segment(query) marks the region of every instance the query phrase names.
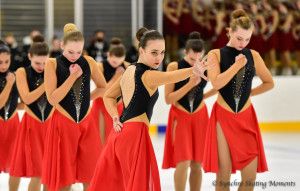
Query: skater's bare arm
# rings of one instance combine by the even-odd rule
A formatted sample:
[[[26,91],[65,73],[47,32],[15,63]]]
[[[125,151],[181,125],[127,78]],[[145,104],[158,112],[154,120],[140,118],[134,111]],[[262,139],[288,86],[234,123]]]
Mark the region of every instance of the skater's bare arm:
[[[213,96],[218,93],[218,91],[212,88],[213,89],[211,89],[205,93],[204,92],[203,99],[206,99],[212,96]]]
[[[173,104],[177,102],[179,100],[191,90],[194,86],[194,84],[189,81],[189,82],[184,85],[184,86],[179,89],[175,91],[174,92],[175,85],[174,83],[166,84],[165,87],[165,100],[167,104]],[[178,69],[178,64],[177,62],[173,62],[168,65],[167,70],[168,72],[173,71],[179,70]]]
[[[246,57],[242,55],[240,59],[239,59],[229,68],[224,72],[222,74],[220,71],[220,50],[218,49],[213,49],[215,50],[211,50],[208,54],[208,61],[209,65],[211,65],[214,67],[208,67],[208,77],[211,82],[214,89],[217,90],[218,90],[225,86],[235,75],[246,63],[247,62]]]
[[[272,76],[270,72],[266,66],[263,60],[257,51],[253,50],[251,50],[253,56],[254,62],[255,67],[257,76],[261,79],[262,83],[262,84],[256,87],[251,90],[251,96],[255,96],[256,95],[261,94],[273,88],[274,86],[274,84]]]
[[[107,110],[111,117],[115,117],[118,116],[117,103],[117,99],[120,95],[121,97],[121,90],[120,83],[121,77],[119,77],[113,85],[104,93],[104,97],[103,98],[105,106]]]
[[[55,60],[50,58],[51,59],[48,59],[45,66],[44,79],[45,90],[46,92],[47,98],[50,104],[54,106],[57,104],[65,97],[72,87],[72,86],[76,80],[78,78],[77,73],[70,74],[69,76],[63,84],[59,87],[57,87],[57,83],[56,68],[57,64]]]
[[[28,105],[37,100],[45,91],[44,83],[43,85],[42,83],[39,87],[32,91],[29,90],[28,83],[25,70],[24,68],[19,68],[16,72],[16,82],[18,90],[20,97],[25,104]]]
[[[106,85],[106,81],[104,77],[102,72],[100,70],[97,63],[93,58],[89,56],[85,56],[85,58],[88,62],[91,70],[91,77],[95,84],[96,85],[96,89],[93,90],[91,94],[91,100],[93,100],[99,97],[103,97],[105,91]]]
[[[19,102],[17,106],[17,110],[24,110],[25,105],[23,104],[25,103]]]
[[[6,81],[7,81],[5,86],[0,95],[0,110],[5,105],[8,99],[12,88],[15,82],[15,77],[13,73],[9,72],[6,77]]]

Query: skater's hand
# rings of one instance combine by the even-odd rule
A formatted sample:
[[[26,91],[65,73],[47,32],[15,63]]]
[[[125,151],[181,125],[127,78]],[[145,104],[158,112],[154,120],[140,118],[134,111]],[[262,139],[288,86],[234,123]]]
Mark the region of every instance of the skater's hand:
[[[201,59],[197,59],[197,60],[193,67],[193,72],[195,76],[199,76],[205,80],[207,81],[208,79],[206,75],[204,74],[206,70],[214,66],[215,65],[209,65],[207,62],[207,56],[205,56],[205,57],[200,60]]]
[[[122,74],[123,72],[124,74],[125,69],[121,66],[120,66],[116,68],[116,73]]]
[[[116,116],[114,117],[113,118],[113,127],[116,132],[121,132],[121,129],[123,126],[124,125],[120,122],[119,117],[120,116]]]
[[[197,85],[201,82],[201,77],[200,76],[192,75],[189,80],[189,82],[193,87]]]
[[[82,71],[81,67],[77,64],[72,64],[69,68],[70,74],[76,76],[74,77],[78,78],[82,75]]]
[[[15,76],[12,72],[8,72],[7,76],[6,74],[6,79],[7,83],[11,85],[14,84],[15,80]]]
[[[247,58],[244,56],[246,55],[240,54],[239,55],[235,57],[235,63],[239,66],[239,70],[240,69],[245,66],[247,62]]]

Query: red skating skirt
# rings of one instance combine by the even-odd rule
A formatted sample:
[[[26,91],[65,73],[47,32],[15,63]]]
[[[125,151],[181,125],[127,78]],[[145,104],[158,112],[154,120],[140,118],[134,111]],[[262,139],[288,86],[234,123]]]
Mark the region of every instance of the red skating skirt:
[[[181,15],[179,19],[179,33],[182,35],[189,35],[189,33],[193,32],[195,30],[194,25],[194,20],[192,15],[190,14],[192,13],[185,13],[181,14]]]
[[[1,119],[0,120],[0,173],[3,172],[7,173],[10,170],[13,151],[14,146],[17,135],[17,130],[20,122],[19,119],[18,113],[15,113],[9,120],[5,121]]]
[[[265,46],[265,42],[262,36],[263,35],[252,35],[250,42],[248,46],[250,49],[254,49],[255,50],[261,54],[265,54],[267,51],[266,47]]]
[[[103,191],[101,190],[110,191],[160,191],[160,181],[156,158],[148,131],[148,128],[146,124],[141,122],[124,122],[122,130],[119,134],[113,130],[109,137],[108,142],[99,159],[97,165],[93,178],[90,185],[89,191]]]
[[[225,46],[228,41],[227,32],[228,31],[224,28],[221,32],[216,38],[216,40],[212,43],[212,47],[215,48],[221,48]]]
[[[294,48],[293,50],[299,51],[300,49],[300,39],[296,40],[298,39],[293,38],[293,42]]]
[[[258,161],[257,172],[263,172],[268,170],[263,146],[262,140],[258,123],[255,111],[252,105],[245,110],[236,114],[225,109],[217,103],[215,103],[213,108],[208,126],[207,134],[204,152],[203,163],[203,167],[206,172],[211,172],[218,173],[218,158],[217,135],[216,126],[218,121],[220,125],[229,147],[231,157],[232,167],[232,173],[236,173],[236,170],[240,170],[247,166],[255,157],[258,157]]]
[[[266,50],[266,51],[270,51],[272,49],[276,49],[278,46],[278,33],[276,30],[267,40],[266,39],[264,43]]]
[[[18,128],[17,137],[13,153],[11,168],[10,173],[11,176],[20,177],[41,177],[42,173],[42,160],[44,152],[44,143],[46,131],[50,123],[51,118],[48,119],[43,123],[35,119],[25,112],[22,119],[19,127]]]
[[[293,37],[293,36],[291,32],[284,32],[279,30],[278,33],[278,48],[279,52],[292,51],[294,47],[293,42],[294,44]]]
[[[100,111],[103,115],[105,125],[105,141],[101,140],[102,143],[107,141],[106,140],[107,140],[110,133],[113,128],[113,123],[112,119],[110,115],[107,111],[106,109],[102,98],[97,98],[93,103],[92,109],[91,112],[94,118],[95,122],[97,125],[97,127],[99,127],[100,122],[99,124],[100,117],[99,119],[100,113]],[[120,116],[123,110],[123,106],[122,102],[119,102],[117,108],[118,106],[118,112]],[[98,129],[100,128],[96,128]]]
[[[164,15],[163,20],[163,34],[165,35],[169,35],[178,34],[179,30],[179,24],[176,24],[174,23]]]
[[[188,160],[192,160],[200,163],[202,162],[204,149],[207,126],[209,118],[206,105],[198,111],[194,113],[190,114],[179,109],[172,105],[171,110],[170,108],[168,123],[165,142],[165,146],[163,163],[162,167],[166,169],[166,168],[175,167],[180,162]]]
[[[52,116],[51,122],[46,134],[45,147],[45,151],[43,161],[42,183],[46,185],[49,191],[56,191],[64,187],[77,182],[89,183],[92,177],[101,148],[99,134],[99,132],[96,127],[92,115],[88,114],[81,122],[77,123],[66,117],[61,113],[59,111],[55,110]]]

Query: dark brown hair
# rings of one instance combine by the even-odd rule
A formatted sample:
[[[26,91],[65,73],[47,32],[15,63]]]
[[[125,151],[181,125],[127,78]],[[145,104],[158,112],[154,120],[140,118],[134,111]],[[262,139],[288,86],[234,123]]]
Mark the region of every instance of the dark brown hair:
[[[45,56],[49,54],[49,48],[47,44],[47,43],[44,42],[44,37],[42,35],[38,35],[33,38],[33,42],[30,47],[28,53],[29,51],[30,56]]]
[[[122,43],[121,39],[120,39],[116,37],[115,37],[113,38],[112,38],[110,42],[109,55],[118,57],[122,57],[125,56],[126,51],[125,47]]]
[[[202,52],[204,48],[204,44],[202,38],[201,40],[201,36],[199,32],[194,31],[189,34],[189,37],[186,43],[185,48],[186,51],[193,50],[195,52]]]
[[[10,54],[11,52],[9,47],[8,47],[6,43],[1,40],[0,41],[0,54],[3,53],[5,53]]]
[[[148,30],[147,28],[143,27],[139,29],[136,34],[136,37],[139,42],[139,47],[145,48],[147,44],[148,41],[151,40],[163,40],[164,38],[158,31],[154,30]]]

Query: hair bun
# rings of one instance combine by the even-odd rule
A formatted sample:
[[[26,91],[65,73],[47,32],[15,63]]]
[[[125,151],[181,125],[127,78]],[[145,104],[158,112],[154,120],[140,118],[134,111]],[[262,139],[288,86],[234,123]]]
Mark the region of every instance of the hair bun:
[[[136,37],[139,42],[144,33],[148,31],[148,29],[144,27],[141,28],[137,31],[136,36]]]
[[[64,35],[65,35],[71,32],[78,31],[78,29],[76,25],[72,23],[69,23],[65,25],[64,28]]]
[[[122,44],[122,40],[121,39],[117,37],[113,37],[110,42],[110,45],[118,45]]]
[[[45,41],[43,36],[41,35],[37,35],[33,37],[32,42],[35,43],[43,43]]]
[[[200,40],[201,38],[201,34],[198,32],[194,31],[190,33],[188,38],[189,40],[192,39]]]
[[[247,13],[242,9],[236,9],[238,10],[233,11],[231,15],[232,19],[237,19],[241,17],[248,17]]]

